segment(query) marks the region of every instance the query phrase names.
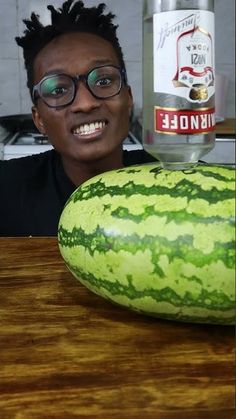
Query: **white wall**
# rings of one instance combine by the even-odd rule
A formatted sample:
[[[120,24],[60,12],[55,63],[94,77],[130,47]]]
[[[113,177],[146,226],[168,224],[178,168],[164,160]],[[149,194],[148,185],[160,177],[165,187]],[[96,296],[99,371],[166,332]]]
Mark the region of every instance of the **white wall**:
[[[49,16],[45,12],[46,4],[53,4],[59,7],[64,0],[0,0],[0,115],[24,113],[30,113],[31,109],[31,103],[26,85],[26,76],[22,56],[21,48],[17,47],[14,38],[19,35],[21,36],[25,27],[21,20],[24,18],[28,18],[33,10],[40,14],[42,21],[46,22]],[[142,0],[104,0],[110,10],[117,15],[116,23],[119,23],[118,35],[124,52],[127,68],[129,81],[132,87],[136,107],[139,109],[142,107]],[[226,117],[235,117],[235,0],[215,0],[215,14],[216,32],[215,36],[216,46],[216,72],[224,74],[228,78],[229,84],[227,95],[226,112]],[[102,0],[86,0],[86,5],[92,6],[104,1]]]

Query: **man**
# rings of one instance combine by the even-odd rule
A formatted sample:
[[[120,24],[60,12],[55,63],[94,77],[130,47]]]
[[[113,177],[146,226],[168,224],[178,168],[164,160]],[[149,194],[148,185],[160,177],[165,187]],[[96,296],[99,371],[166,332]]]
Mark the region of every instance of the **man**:
[[[56,235],[60,215],[67,200],[76,187],[96,174],[129,165],[152,161],[151,157],[143,151],[131,152],[123,152],[122,143],[129,131],[129,121],[133,103],[131,90],[128,84],[123,56],[116,34],[116,27],[112,22],[114,15],[110,13],[104,14],[105,4],[100,4],[96,7],[86,8],[82,1],[66,0],[60,9],[55,10],[53,6],[47,6],[51,13],[51,25],[43,26],[34,12],[31,16],[31,20],[24,20],[27,28],[23,37],[16,38],[17,44],[23,48],[29,90],[33,101],[32,114],[35,125],[42,134],[47,135],[55,150],[37,155],[1,162],[0,167],[0,193],[2,205],[0,207],[0,236],[25,236]]]

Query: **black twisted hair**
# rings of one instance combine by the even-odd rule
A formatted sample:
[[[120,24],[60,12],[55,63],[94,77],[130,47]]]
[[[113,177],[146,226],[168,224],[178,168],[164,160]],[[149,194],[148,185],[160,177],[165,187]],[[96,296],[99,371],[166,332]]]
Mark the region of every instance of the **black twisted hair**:
[[[22,47],[27,75],[27,84],[32,97],[32,91],[34,82],[33,77],[33,67],[35,59],[40,50],[56,37],[65,33],[74,32],[85,32],[95,34],[109,41],[112,45],[117,55],[120,65],[125,68],[122,50],[117,37],[116,32],[118,25],[114,25],[112,21],[115,17],[113,13],[103,14],[106,5],[102,3],[95,7],[85,8],[83,1],[67,0],[62,4],[62,7],[57,10],[51,5],[47,6],[51,13],[51,25],[43,26],[39,19],[39,16],[33,12],[30,19],[23,20],[27,28],[24,32],[24,36],[15,38],[18,45]]]

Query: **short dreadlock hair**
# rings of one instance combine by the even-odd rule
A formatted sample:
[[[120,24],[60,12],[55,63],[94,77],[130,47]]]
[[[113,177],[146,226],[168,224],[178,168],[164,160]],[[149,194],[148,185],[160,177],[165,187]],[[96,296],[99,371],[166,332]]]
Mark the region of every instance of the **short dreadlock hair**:
[[[102,2],[96,7],[92,7],[88,8],[84,7],[83,1],[67,0],[62,4],[62,7],[57,10],[51,5],[46,6],[51,11],[51,24],[47,26],[43,26],[39,19],[39,16],[33,12],[30,19],[23,20],[27,28],[24,32],[24,36],[15,38],[17,44],[23,48],[23,53],[27,75],[27,85],[30,91],[32,98],[33,83],[34,85],[33,74],[34,61],[39,51],[43,48],[56,37],[66,33],[77,32],[85,32],[97,35],[105,39],[111,43],[117,55],[120,65],[125,69],[125,65],[122,50],[117,37],[116,32],[118,25],[114,25],[112,22],[115,17],[113,13],[103,14],[106,5]]]

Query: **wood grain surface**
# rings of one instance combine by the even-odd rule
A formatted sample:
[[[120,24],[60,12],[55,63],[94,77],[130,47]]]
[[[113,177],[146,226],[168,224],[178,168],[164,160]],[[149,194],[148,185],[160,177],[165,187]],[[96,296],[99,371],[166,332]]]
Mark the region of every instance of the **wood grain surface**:
[[[89,291],[69,273],[59,253],[56,238],[0,238],[0,419],[102,418],[133,419],[139,418],[175,419],[231,419],[235,418],[235,388],[234,327],[178,323],[146,317],[114,305]]]

